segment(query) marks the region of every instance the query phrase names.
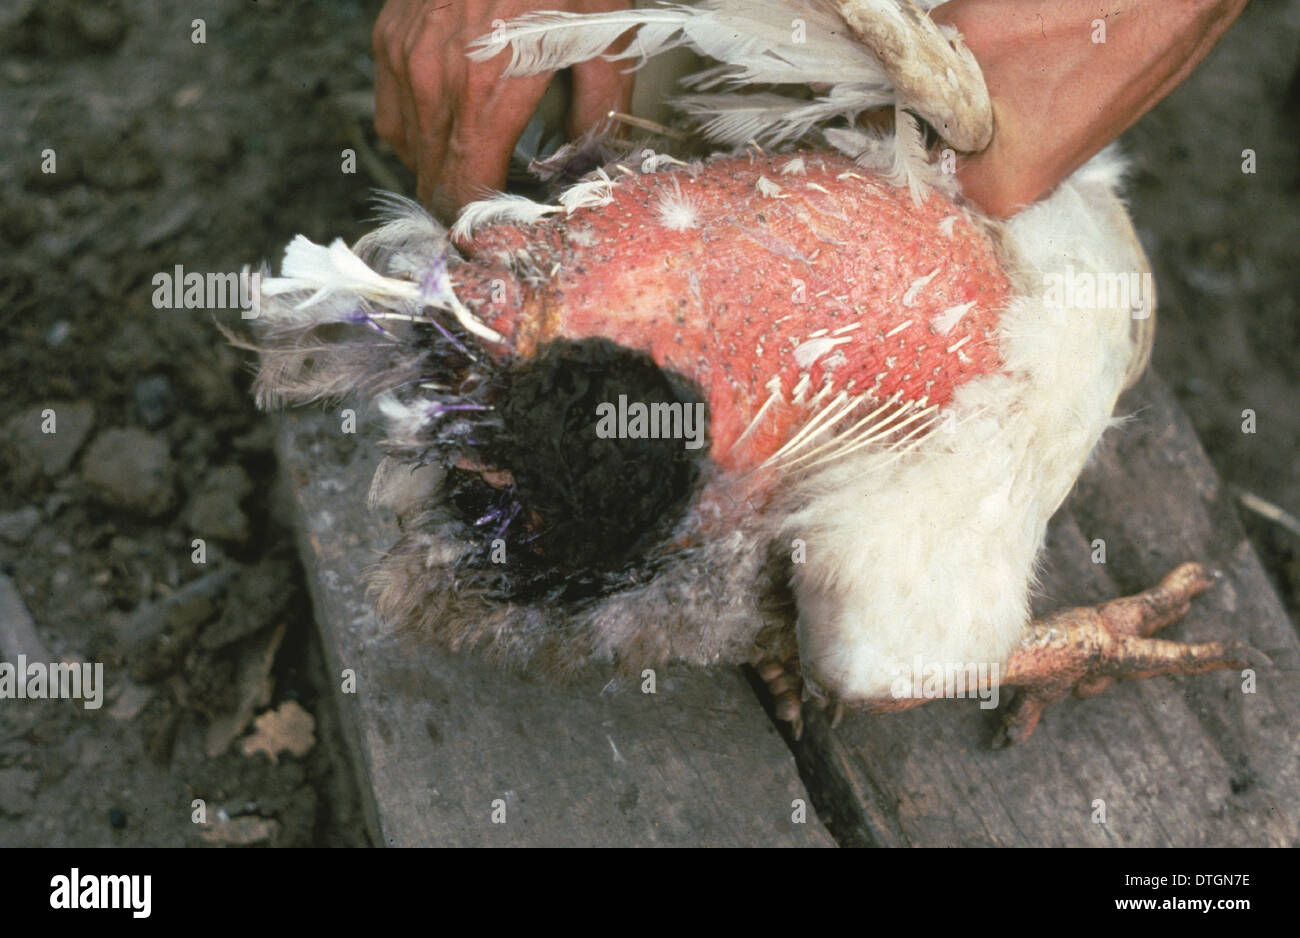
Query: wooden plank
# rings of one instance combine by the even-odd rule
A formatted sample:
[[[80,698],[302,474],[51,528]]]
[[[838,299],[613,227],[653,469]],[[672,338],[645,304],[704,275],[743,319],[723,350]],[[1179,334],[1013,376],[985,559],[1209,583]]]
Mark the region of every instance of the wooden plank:
[[[795,799],[809,800],[789,753],[736,668],[706,672],[678,669],[659,673],[656,695],[642,694],[638,684],[615,689],[602,675],[565,688],[530,682],[472,659],[401,644],[379,620],[363,595],[362,572],[393,537],[392,525],[364,508],[377,453],[372,440],[340,433],[337,417],[300,412],[282,417],[278,447],[327,656],[336,674],[350,667],[357,676],[356,694],[342,694],[343,714],[376,842],[394,846],[538,845],[833,845],[810,805],[805,823],[792,822]],[[504,801],[505,823],[493,823],[493,806]]]
[[[1191,613],[1166,634],[1186,641],[1236,636],[1268,654],[1274,664],[1259,671],[1257,693],[1245,694],[1237,672],[1116,684],[1097,699],[1063,701],[1049,708],[1034,738],[1022,746],[998,752],[989,746],[999,717],[970,700],[937,701],[901,714],[885,716],[850,715],[833,731],[822,714],[813,715],[795,754],[828,825],[841,843],[869,845],[1195,845],[1295,845],[1300,837],[1300,700],[1293,687],[1300,643],[1234,514],[1231,502],[1184,416],[1160,381],[1150,375],[1122,400],[1120,410],[1137,418],[1110,437],[1053,523],[1037,611],[1094,602],[1146,588],[1183,559],[1210,562],[1225,573],[1223,583],[1197,600]],[[1106,564],[1092,563],[1094,539],[1106,541]],[[1105,804],[1105,823],[1095,823],[1097,802]]]

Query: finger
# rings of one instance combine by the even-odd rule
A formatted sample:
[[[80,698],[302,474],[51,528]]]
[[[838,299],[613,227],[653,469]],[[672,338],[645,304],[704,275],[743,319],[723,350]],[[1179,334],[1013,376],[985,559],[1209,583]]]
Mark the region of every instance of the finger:
[[[426,44],[414,50],[408,62],[413,116],[408,124],[411,146],[415,154],[414,167],[417,177],[417,197],[422,204],[429,205],[431,193],[442,178],[449,140],[456,118],[456,110],[467,105],[462,96],[455,93],[454,85],[448,83],[443,64],[438,57],[437,46]]]
[[[625,72],[626,64],[595,59],[573,66],[572,98],[566,121],[566,131],[570,138],[575,138],[603,122],[611,110],[626,111],[630,108],[634,75]]]
[[[414,169],[412,150],[408,145],[404,121],[396,79],[391,70],[384,64],[377,60],[375,83],[375,102],[374,125],[377,134],[392,147],[404,164]]]
[[[404,52],[412,114],[407,126],[417,179],[417,199],[446,219],[450,218],[444,208],[432,204],[432,195],[443,179],[449,140],[459,112],[469,105],[461,89],[468,63],[460,53],[464,44],[459,33],[450,27],[445,18],[448,14],[446,6],[424,10],[420,18],[407,30]]]
[[[402,127],[403,133],[401,147],[406,154],[403,160],[410,169],[419,171],[419,148],[420,140],[419,125],[420,115],[418,105],[409,86],[399,80],[397,88],[399,108],[402,116]]]
[[[409,144],[409,108],[407,82],[402,44],[406,31],[408,10],[400,4],[390,3],[386,3],[377,20],[371,36],[372,51],[376,64],[375,91],[375,125],[377,133],[389,144],[408,167],[413,167],[414,148]]]
[[[424,163],[431,159],[437,161],[437,154],[422,153],[425,125],[440,120],[445,128],[450,122],[450,106],[439,92],[447,80],[437,54],[441,39],[435,24],[420,12],[421,8],[417,3],[399,29],[388,48],[396,81],[404,135],[404,145],[408,153],[407,164],[418,176]]]
[[[441,174],[430,193],[435,210],[450,214],[480,195],[483,189],[501,189],[505,184],[511,153],[542,97],[550,78],[549,74],[504,80],[485,70],[471,70],[462,106],[452,129]]]

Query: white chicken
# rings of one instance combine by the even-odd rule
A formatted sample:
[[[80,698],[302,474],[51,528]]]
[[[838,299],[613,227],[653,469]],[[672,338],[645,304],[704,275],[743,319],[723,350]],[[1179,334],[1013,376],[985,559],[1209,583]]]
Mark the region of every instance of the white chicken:
[[[954,32],[941,30],[910,0],[711,0],[589,16],[539,12],[504,25],[471,45],[472,57],[512,56],[507,75],[552,71],[603,54],[635,64],[682,45],[718,63],[691,77],[681,107],[704,137],[731,150],[705,159],[647,151],[609,160],[546,203],[503,194],[467,206],[449,233],[413,204],[391,200],[389,221],[352,248],[294,240],[279,277],[263,281],[258,398],[267,405],[360,393],[375,397],[390,429],[371,499],[398,509],[405,533],[372,575],[379,609],[388,617],[449,648],[476,646],[501,663],[563,675],[598,661],[635,673],[666,661],[754,663],[778,699],[778,715],[797,724],[806,696],[879,711],[909,707],[933,695],[924,675],[949,674],[944,693],[1003,683],[1022,689],[1004,720],[1004,741],[1027,738],[1046,703],[1071,691],[1096,694],[1114,679],[1245,666],[1249,649],[1234,643],[1179,644],[1150,637],[1214,581],[1205,567],[1185,563],[1148,593],[1031,622],[1028,603],[1047,525],[1109,424],[1119,394],[1146,366],[1154,317],[1147,265],[1117,193],[1123,165],[1113,150],[1101,153],[1041,202],[1000,223],[965,202],[941,152],[927,151],[921,118],[952,149],[980,150],[992,134],[991,106],[977,65]],[[709,446],[683,446],[684,419],[697,409],[708,416]],[[883,105],[895,108],[893,132],[859,130],[856,118]],[[619,54],[606,51],[633,26],[637,33]],[[746,88],[812,88],[812,95]]]

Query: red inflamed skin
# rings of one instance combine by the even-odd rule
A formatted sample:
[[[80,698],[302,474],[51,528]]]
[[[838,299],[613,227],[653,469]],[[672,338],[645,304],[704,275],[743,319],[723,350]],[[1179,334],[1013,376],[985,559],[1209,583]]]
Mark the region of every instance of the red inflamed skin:
[[[661,366],[693,380],[711,408],[711,459],[726,471],[753,471],[781,447],[814,412],[842,394],[863,399],[863,408],[893,400],[925,408],[945,405],[962,383],[1000,368],[997,325],[1012,290],[988,235],[952,200],[935,191],[919,207],[908,192],[831,152],[806,151],[797,154],[726,157],[670,171],[619,174],[607,205],[551,215],[533,224],[489,224],[458,244],[469,259],[452,272],[460,298],[506,338],[507,353],[526,358],[550,340],[601,337],[648,354]],[[520,276],[521,264],[538,276]]]

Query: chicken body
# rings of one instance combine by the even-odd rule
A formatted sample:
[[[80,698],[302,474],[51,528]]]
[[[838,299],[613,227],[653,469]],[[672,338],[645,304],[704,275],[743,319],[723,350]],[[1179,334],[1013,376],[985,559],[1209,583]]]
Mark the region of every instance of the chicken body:
[[[762,631],[797,649],[810,685],[853,702],[900,692],[899,678],[924,666],[974,662],[999,668],[1026,634],[1033,565],[1048,523],[1106,425],[1135,355],[1133,308],[1055,306],[1042,291],[1051,277],[1140,269],[1143,260],[1114,191],[1119,167],[1111,157],[1094,162],[1050,199],[1004,225],[983,219],[934,190],[922,207],[878,174],[828,150],[778,156],[742,155],[635,176],[613,173],[588,205],[523,222],[499,217],[461,240],[469,258],[446,258],[443,235],[430,218],[411,208],[357,247],[385,272],[427,284],[438,271],[464,311],[496,338],[484,340],[416,298],[389,303],[382,335],[360,351],[311,350],[312,368],[327,375],[352,370],[366,387],[392,390],[389,448],[395,459],[430,468],[418,499],[405,487],[406,534],[375,574],[379,605],[388,617],[450,647],[479,646],[502,662],[566,674],[596,660],[634,670],[676,659],[701,664],[748,660]],[[608,451],[594,433],[600,396],[591,374],[560,367],[528,407],[546,406],[546,432],[511,450],[507,437],[533,432],[542,412],[516,406],[515,387],[533,386],[532,367],[562,343],[596,338],[691,386],[708,406],[713,441],[707,459],[680,489],[658,493],[659,474],[609,494]],[[619,541],[600,540],[621,514],[649,502],[665,508]],[[559,476],[563,499],[535,496],[520,479]],[[264,372],[264,390],[277,395],[293,385],[281,369]],[[332,300],[353,322],[362,292]],[[669,199],[689,203],[694,227],[681,227]],[[626,466],[639,462],[641,441],[628,440]],[[576,540],[600,546],[586,555],[570,550]],[[503,428],[498,415],[516,412],[524,419]],[[311,397],[321,385],[308,383],[292,394]],[[796,618],[780,602],[793,589]],[[630,365],[606,365],[612,382]]]
[[[866,706],[920,697],[919,676],[939,668],[1013,674],[1048,688],[1030,701],[1052,699],[1109,654],[1111,626],[1085,617],[1097,661],[1071,658],[1072,625],[1041,633],[1029,619],[1029,596],[1047,525],[1108,425],[1119,394],[1146,362],[1153,296],[1060,288],[1137,277],[1149,269],[1117,194],[1122,167],[1114,153],[1101,153],[1040,203],[1001,223],[962,203],[953,178],[927,157],[915,119],[897,109],[895,136],[827,128],[824,146],[769,155],[756,146],[703,161],[656,160],[650,172],[616,160],[546,204],[505,196],[468,206],[450,235],[414,205],[397,205],[388,223],[355,246],[291,244],[282,279],[270,281],[259,395],[265,403],[310,400],[356,390],[378,397],[390,431],[371,499],[398,509],[404,532],[371,579],[383,615],[448,648],[476,647],[500,663],[562,675],[602,662],[632,673],[673,660],[701,664],[798,658],[807,691]],[[645,41],[627,54],[651,55],[681,31],[698,50],[723,58],[735,81],[844,81],[813,107],[764,99],[764,132],[781,138],[876,104],[889,83],[828,2],[807,6],[809,45],[789,45],[784,0],[639,10]],[[564,67],[626,30],[624,14],[549,19],[544,15],[483,42],[484,55],[512,46],[515,72]],[[710,447],[694,455],[675,439],[605,439],[597,416],[615,401],[707,409]],[[1126,605],[1110,618],[1137,637],[1173,619],[1208,576],[1184,572],[1159,594],[1150,624]],[[745,106],[717,94],[702,103],[719,135],[750,130]],[[1144,646],[1104,674],[1150,673],[1158,652]],[[320,327],[360,328],[370,342],[323,341]],[[1204,649],[1198,667],[1226,667],[1223,649]],[[580,34],[570,43],[538,39],[551,28]],[[1023,736],[1037,723],[1034,706],[1016,718]],[[906,37],[916,16],[882,20]],[[947,41],[932,30],[926,37],[942,63]],[[956,66],[974,67],[958,44]]]

